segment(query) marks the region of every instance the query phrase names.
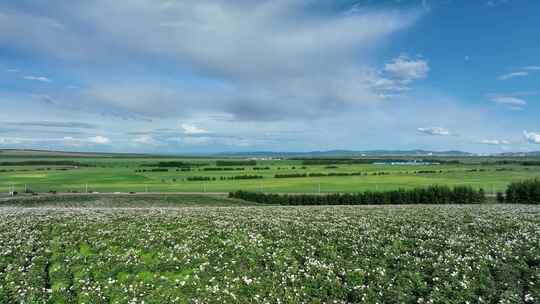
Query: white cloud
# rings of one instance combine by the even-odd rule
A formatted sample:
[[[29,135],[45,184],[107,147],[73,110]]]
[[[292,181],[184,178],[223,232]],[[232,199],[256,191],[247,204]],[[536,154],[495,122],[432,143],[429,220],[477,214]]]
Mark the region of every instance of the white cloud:
[[[497,104],[507,106],[512,109],[516,110],[520,110],[525,106],[527,105],[527,102],[523,99],[517,97],[504,95],[493,95],[489,97],[491,101]]]
[[[102,136],[93,136],[95,137],[90,137],[88,138],[88,142],[96,144],[107,144],[111,143],[111,140],[109,138]]]
[[[510,142],[506,140],[489,139],[485,139],[480,141],[481,144],[492,145],[506,145],[510,144]]]
[[[49,78],[41,76],[34,76],[28,75],[30,76],[24,76],[23,79],[28,80],[34,81],[47,82],[51,82],[51,80]]]
[[[21,139],[17,138],[10,138],[0,137],[0,145],[10,145],[19,144],[23,141]]]
[[[185,82],[176,82],[170,79],[159,79],[152,84],[148,79],[123,77],[125,82],[90,83],[80,96],[68,96],[64,99],[85,103],[85,110],[102,113],[112,109],[118,113],[155,117],[184,115],[211,110],[234,115],[235,120],[279,120],[286,116],[321,117],[321,112],[344,110],[338,105],[363,105],[383,102],[381,89],[372,84],[370,72],[376,69],[374,52],[393,34],[409,27],[425,13],[418,8],[383,11],[362,4],[352,12],[328,10],[327,1],[297,0],[255,1],[203,0],[166,1],[139,0],[129,5],[118,1],[97,0],[84,4],[78,1],[55,1],[17,10],[7,10],[0,15],[0,44],[19,50],[76,62],[94,62],[98,65],[118,65],[135,60],[143,64],[163,59],[183,71],[190,71],[190,77],[206,80],[191,87]],[[391,87],[403,90],[405,84],[425,76],[428,70],[427,61],[400,56],[387,66],[387,72],[396,84]],[[157,78],[168,78],[161,74]],[[393,94],[382,94],[387,98]]]
[[[505,80],[517,77],[521,77],[528,76],[529,74],[528,72],[524,71],[520,71],[518,72],[514,72],[506,74],[504,74],[498,77],[499,80]]]
[[[202,136],[204,137],[183,137],[178,139],[179,142],[188,145],[207,145],[213,142],[214,139],[210,137],[206,137]]]
[[[6,72],[11,73],[17,73],[20,71],[17,69],[6,69]]]
[[[183,133],[186,134],[191,135],[206,134],[211,133],[207,130],[202,128],[200,128],[192,124],[182,123],[181,126],[182,130],[183,128]]]
[[[506,4],[510,1],[508,0],[491,0],[486,2],[486,5],[490,7],[495,7],[501,5]]]
[[[367,96],[363,99],[382,100],[389,99],[402,96],[404,92],[407,92],[411,90],[410,86],[413,81],[426,78],[430,69],[428,62],[423,59],[411,59],[405,55],[400,55],[384,65],[384,67],[380,70],[370,71],[358,76],[354,77],[359,80],[365,82],[372,91],[373,96],[369,97]]]
[[[391,63],[385,64],[384,71],[393,77],[401,81],[406,84],[418,79],[426,78],[430,69],[429,65],[427,61],[423,59],[412,59],[404,55],[398,57],[393,59]]]
[[[523,68],[524,70],[535,71],[540,71],[540,66],[527,66]]]
[[[540,144],[540,133],[533,132],[529,132],[525,131],[523,133],[525,138],[529,143],[536,144]]]
[[[152,136],[146,135],[140,135],[142,136],[135,137],[132,141],[135,143],[145,145],[156,145],[157,143],[157,142]]]
[[[417,131],[424,134],[436,136],[446,136],[450,135],[450,131],[448,129],[440,127],[430,127],[426,128],[418,128]]]

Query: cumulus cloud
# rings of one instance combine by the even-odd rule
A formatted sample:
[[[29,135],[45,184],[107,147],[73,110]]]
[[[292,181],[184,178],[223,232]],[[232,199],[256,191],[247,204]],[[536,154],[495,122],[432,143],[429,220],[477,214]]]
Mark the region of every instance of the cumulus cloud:
[[[51,79],[48,78],[43,76],[37,76],[27,75],[29,76],[24,76],[23,79],[27,80],[43,82],[51,82]]]
[[[88,142],[95,144],[110,144],[111,142],[112,141],[108,138],[103,136],[93,136],[95,137],[90,137],[88,138]]]
[[[208,130],[198,127],[192,124],[183,123],[180,125],[183,130],[183,133],[188,135],[192,135],[205,134],[210,133]]]
[[[423,134],[425,134],[435,136],[446,136],[450,135],[450,131],[448,129],[440,127],[429,127],[425,128],[421,127],[423,128],[418,128],[417,131]]]
[[[528,142],[534,144],[540,144],[540,133],[534,132],[530,132],[524,131],[523,133],[525,138],[527,141]]]
[[[506,145],[510,144],[510,142],[506,140],[489,139],[485,139],[480,141],[481,144],[492,145]]]

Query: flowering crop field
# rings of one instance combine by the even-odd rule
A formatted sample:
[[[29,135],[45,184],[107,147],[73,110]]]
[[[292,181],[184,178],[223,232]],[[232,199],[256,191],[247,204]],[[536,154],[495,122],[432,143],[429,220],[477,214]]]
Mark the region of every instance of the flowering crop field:
[[[150,208],[0,207],[0,303],[538,303],[540,296],[540,207],[508,205],[438,206],[416,206],[281,207],[154,207]]]

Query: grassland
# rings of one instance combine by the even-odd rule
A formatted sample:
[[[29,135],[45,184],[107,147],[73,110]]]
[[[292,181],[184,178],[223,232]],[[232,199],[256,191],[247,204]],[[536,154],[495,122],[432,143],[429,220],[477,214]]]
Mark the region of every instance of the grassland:
[[[10,207],[0,207],[0,303],[457,303],[536,303],[540,296],[540,206],[481,205],[474,206],[284,207],[209,207],[221,199],[191,198],[176,199],[163,207],[123,208],[127,205],[142,203],[119,201],[112,197],[32,204],[12,202]],[[193,207],[193,200],[199,200],[206,207]]]
[[[0,157],[0,162],[17,164],[22,161],[55,161],[64,159],[78,162],[87,166],[33,166],[5,165],[0,167],[0,192],[6,192],[13,184],[20,193],[26,188],[38,192],[56,191],[61,192],[94,192],[226,192],[240,190],[289,193],[340,192],[353,192],[369,190],[391,190],[399,188],[410,188],[438,184],[453,186],[460,185],[470,185],[476,188],[482,187],[488,192],[503,191],[510,182],[528,178],[540,177],[540,166],[521,166],[516,164],[498,165],[481,165],[480,159],[464,159],[461,164],[447,164],[426,166],[357,164],[340,164],[335,166],[315,165],[304,166],[300,160],[280,160],[258,161],[256,166],[238,166],[244,170],[228,171],[205,171],[205,168],[214,167],[217,159],[211,158],[181,158],[183,162],[207,165],[202,167],[193,167],[191,171],[181,171],[169,167],[167,172],[148,172],[152,166],[160,161],[178,161],[179,158],[86,156],[82,157],[45,157],[35,156],[31,157],[12,155],[8,157]],[[309,174],[311,173],[334,174],[363,173],[355,176],[335,176],[292,178],[274,178],[278,174]],[[250,180],[219,180],[242,175],[259,175],[262,179]],[[189,176],[201,176],[217,180],[205,181],[186,181]],[[254,167],[269,168],[268,170],[254,170]],[[418,173],[418,171],[436,171],[436,173]],[[147,172],[137,172],[147,168]]]
[[[280,160],[258,161],[256,166],[237,166],[244,170],[228,171],[204,171],[209,167],[216,167],[217,158],[175,158],[131,156],[94,156],[90,155],[73,157],[62,155],[53,157],[12,155],[2,157],[0,153],[0,162],[42,161],[73,160],[89,167],[57,166],[46,165],[42,166],[0,166],[0,192],[6,193],[11,185],[15,186],[17,191],[22,192],[26,187],[37,192],[57,191],[62,192],[85,192],[88,185],[88,192],[226,192],[240,190],[289,193],[341,192],[353,192],[369,190],[393,190],[399,188],[410,188],[438,184],[453,186],[460,185],[470,185],[476,188],[483,188],[489,193],[503,190],[510,182],[530,178],[540,177],[540,166],[522,166],[517,164],[481,165],[483,159],[475,158],[463,158],[460,164],[448,164],[425,166],[384,165],[364,164],[340,164],[335,166],[315,165],[304,166],[300,160]],[[178,171],[174,168],[168,168],[168,172],[136,172],[145,169],[152,170],[152,165],[162,161],[180,161],[195,164],[206,164],[202,167],[193,167],[191,171]],[[274,178],[278,174],[308,174],[312,173],[333,174],[348,174],[361,172],[360,176],[335,176],[292,178]],[[244,180],[220,180],[221,177],[227,178],[245,175],[259,175],[262,179]],[[205,181],[186,181],[189,176],[200,176],[217,180]],[[268,170],[254,170],[254,167],[268,167]],[[436,171],[436,173],[418,173],[418,171]]]

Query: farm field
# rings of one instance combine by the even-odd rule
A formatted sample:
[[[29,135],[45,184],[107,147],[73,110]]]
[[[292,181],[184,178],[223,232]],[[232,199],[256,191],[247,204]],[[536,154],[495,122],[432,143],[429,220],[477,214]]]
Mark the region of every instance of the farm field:
[[[300,303],[537,303],[540,296],[540,207],[524,205],[379,206],[287,207],[263,206],[235,206],[226,200],[218,207],[213,207],[221,198],[184,197],[161,206],[150,200],[146,209],[138,203],[109,198],[40,202],[32,204],[15,201],[0,208],[0,303]],[[193,201],[203,202],[201,206],[193,207]]]
[[[301,160],[258,160],[254,165],[219,166],[215,163],[221,159],[211,158],[108,157],[80,156],[82,157],[23,157],[11,156],[0,158],[0,192],[7,193],[12,185],[18,193],[28,189],[41,193],[50,191],[67,192],[227,192],[243,190],[284,193],[305,193],[356,192],[369,190],[380,191],[419,187],[437,184],[453,186],[460,185],[469,185],[475,188],[483,188],[488,193],[503,191],[510,182],[531,178],[540,177],[540,166],[523,166],[515,163],[482,165],[483,159],[465,158],[458,164],[420,165],[357,164],[315,165],[304,165]],[[26,161],[42,161],[47,162],[70,161],[81,165],[16,165]],[[183,162],[192,167],[157,167],[158,162]]]

